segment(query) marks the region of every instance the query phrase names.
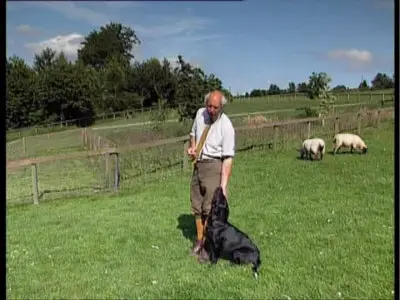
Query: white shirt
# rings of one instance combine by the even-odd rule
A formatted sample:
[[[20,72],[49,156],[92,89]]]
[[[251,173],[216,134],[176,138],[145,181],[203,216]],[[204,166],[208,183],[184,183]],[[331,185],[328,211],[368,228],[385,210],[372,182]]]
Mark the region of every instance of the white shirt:
[[[211,158],[233,157],[235,154],[235,131],[231,121],[226,114],[222,113],[218,119],[212,124],[203,147],[203,151],[199,157],[199,159],[210,157]],[[204,130],[207,124],[209,124],[210,117],[205,107],[198,109],[195,117],[190,135],[194,137],[197,145]]]

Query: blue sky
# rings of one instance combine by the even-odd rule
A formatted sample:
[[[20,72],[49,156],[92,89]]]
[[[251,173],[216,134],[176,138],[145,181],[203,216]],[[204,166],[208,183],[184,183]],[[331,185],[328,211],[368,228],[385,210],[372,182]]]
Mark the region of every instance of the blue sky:
[[[394,68],[394,9],[392,0],[250,0],[241,2],[75,2],[7,2],[6,26],[7,56],[18,55],[31,64],[34,54],[47,46],[66,52],[73,60],[80,41],[92,30],[113,21],[132,26],[142,43],[134,52],[137,59],[141,60],[151,57],[174,59],[179,53],[187,60],[202,67],[206,73],[215,73],[233,93],[242,93],[257,88],[267,88],[272,82],[286,89],[289,81],[299,82],[307,80],[311,72],[327,72],[332,78],[331,87],[340,84],[356,86],[360,83],[362,76],[370,82],[377,72],[384,72],[392,76]]]

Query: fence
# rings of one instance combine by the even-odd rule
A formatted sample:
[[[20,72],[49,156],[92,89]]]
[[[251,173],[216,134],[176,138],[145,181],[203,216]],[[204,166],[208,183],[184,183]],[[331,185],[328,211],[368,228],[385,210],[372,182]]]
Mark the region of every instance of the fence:
[[[89,118],[81,118],[82,119],[64,120],[66,121],[38,125],[32,128],[12,129],[7,130],[7,139],[9,136],[13,139],[17,139],[25,136],[42,134],[50,132],[59,131],[69,127],[69,128],[85,121],[89,119]],[[394,96],[393,91],[386,91],[384,92],[337,93],[333,93],[337,98],[338,103],[342,101],[347,103],[358,102],[372,103],[378,98],[382,106],[387,102],[394,102]],[[94,120],[95,121],[115,121],[119,119],[124,119],[128,121],[134,120],[137,122],[146,121],[146,117],[144,113],[149,112],[155,109],[151,107],[149,108],[133,109],[116,112],[99,114],[90,118]],[[294,94],[286,94],[261,97],[257,97],[235,98],[234,103],[236,101],[249,103],[254,102],[265,101],[267,102],[272,100],[294,102],[301,99],[306,99],[305,94],[292,93]]]
[[[113,144],[108,141],[102,141],[92,132],[83,129],[78,139],[81,144],[86,147],[86,151],[81,151],[67,154],[10,161],[7,162],[7,204],[28,203],[38,203],[49,199],[64,198],[71,195],[75,196],[90,195],[94,193],[116,191],[122,188],[143,188],[149,181],[161,180],[180,170],[186,171],[190,169],[186,153],[187,145],[187,136],[166,139],[133,145],[129,145],[110,148]],[[294,119],[267,124],[261,124],[253,127],[245,126],[236,127],[237,137],[237,152],[245,151],[254,147],[260,147],[278,150],[298,145],[303,139],[313,136],[324,138],[332,138],[334,133],[346,131],[362,134],[363,128],[374,127],[379,128],[382,121],[394,119],[394,112],[392,108],[324,118],[314,118]]]

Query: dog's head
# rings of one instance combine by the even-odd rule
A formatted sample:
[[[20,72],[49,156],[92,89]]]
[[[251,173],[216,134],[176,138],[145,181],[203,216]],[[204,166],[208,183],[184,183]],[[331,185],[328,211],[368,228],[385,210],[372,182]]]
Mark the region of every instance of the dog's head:
[[[229,206],[226,198],[223,192],[221,187],[219,187],[215,190],[214,195],[212,200],[211,217],[212,221],[217,221],[225,223],[228,221],[229,213]]]

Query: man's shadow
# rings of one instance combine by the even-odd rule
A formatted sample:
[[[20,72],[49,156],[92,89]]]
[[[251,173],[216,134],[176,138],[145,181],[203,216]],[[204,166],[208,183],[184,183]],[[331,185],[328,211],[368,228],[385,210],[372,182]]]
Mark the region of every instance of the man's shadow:
[[[192,241],[196,235],[196,230],[194,216],[190,214],[182,214],[177,217],[178,224],[176,228],[181,230],[184,237],[189,240]]]

